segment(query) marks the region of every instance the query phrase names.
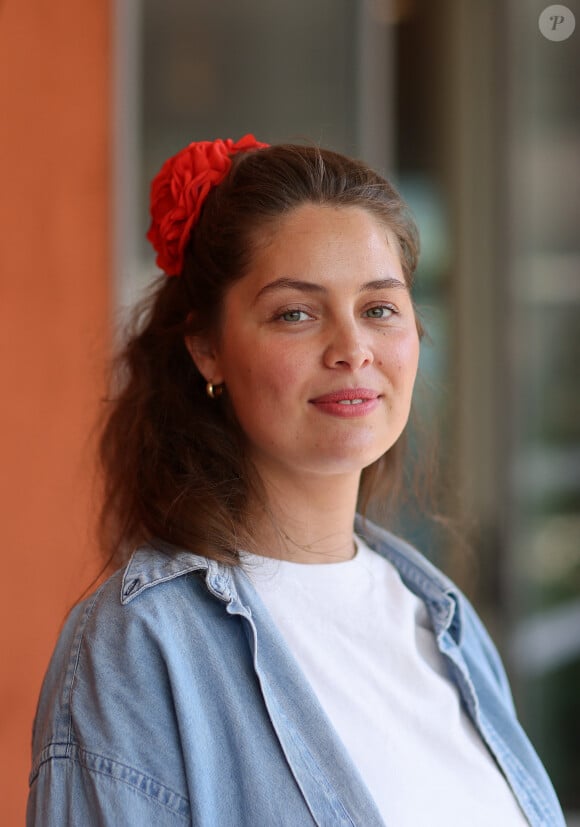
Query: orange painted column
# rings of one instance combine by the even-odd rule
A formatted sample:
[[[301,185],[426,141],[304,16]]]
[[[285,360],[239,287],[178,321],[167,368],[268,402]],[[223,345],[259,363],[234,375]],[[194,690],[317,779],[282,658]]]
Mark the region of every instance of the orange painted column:
[[[1,761],[0,820],[4,827],[19,827],[24,823],[32,719],[42,677],[64,615],[89,582],[95,570],[96,551],[91,537],[95,511],[91,493],[93,466],[88,438],[103,390],[104,363],[110,333],[111,259],[110,223],[111,179],[110,115],[111,11],[108,1],[82,2],[75,0],[0,0],[0,507],[1,511],[0,686],[0,729]]]

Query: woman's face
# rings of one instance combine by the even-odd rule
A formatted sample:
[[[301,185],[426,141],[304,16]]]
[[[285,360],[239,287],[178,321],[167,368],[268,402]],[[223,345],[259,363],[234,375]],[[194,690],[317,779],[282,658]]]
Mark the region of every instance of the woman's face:
[[[252,459],[265,480],[304,479],[304,474],[328,480],[331,475],[351,475],[358,480],[361,470],[376,460],[395,443],[407,423],[419,354],[419,342],[412,302],[406,286],[394,236],[373,214],[361,208],[308,205],[301,206],[279,220],[257,247],[249,272],[226,292],[220,340],[215,344],[189,342],[190,351],[203,376],[214,384],[224,383],[238,420],[247,437]]]

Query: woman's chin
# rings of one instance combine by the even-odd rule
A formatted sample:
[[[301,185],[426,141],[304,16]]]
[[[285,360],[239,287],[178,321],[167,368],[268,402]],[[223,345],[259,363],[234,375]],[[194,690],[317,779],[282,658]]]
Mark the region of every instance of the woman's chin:
[[[324,456],[318,455],[315,461],[309,461],[302,466],[302,471],[326,477],[352,475],[358,477],[366,467],[372,464],[382,456],[388,448],[381,450],[363,450],[334,453]]]

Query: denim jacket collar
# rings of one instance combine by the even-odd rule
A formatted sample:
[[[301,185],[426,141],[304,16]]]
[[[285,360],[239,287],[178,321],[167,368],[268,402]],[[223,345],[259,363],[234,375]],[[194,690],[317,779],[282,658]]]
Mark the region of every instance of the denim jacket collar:
[[[452,582],[406,542],[368,522],[358,514],[355,523],[355,530],[374,551],[388,559],[398,571],[403,581],[412,592],[425,601],[437,636],[448,631],[456,644],[460,645],[462,625],[459,592]],[[159,584],[197,571],[206,573],[206,585],[214,595],[225,602],[238,601],[239,597],[233,568],[185,550],[169,549],[165,543],[156,543],[155,546],[159,553],[152,556],[149,548],[137,549],[132,556],[122,579],[121,602],[127,604],[144,591]]]

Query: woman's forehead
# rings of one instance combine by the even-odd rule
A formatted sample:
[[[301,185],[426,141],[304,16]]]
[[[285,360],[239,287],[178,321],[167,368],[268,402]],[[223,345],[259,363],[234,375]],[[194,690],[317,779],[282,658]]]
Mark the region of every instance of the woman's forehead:
[[[356,206],[342,206],[308,203],[295,208],[291,211],[270,221],[256,232],[253,239],[253,253],[251,265],[258,266],[263,261],[270,261],[278,257],[297,261],[302,257],[344,255],[347,250],[351,256],[364,258],[375,252],[380,256],[386,251],[391,256],[400,257],[400,247],[395,232],[371,210]]]
[[[322,296],[336,289],[356,293],[371,289],[407,288],[400,257],[397,237],[368,211],[350,207],[330,207],[322,205],[308,205],[289,214],[256,245],[244,276],[233,284],[228,294],[253,305],[263,298],[290,292]]]

